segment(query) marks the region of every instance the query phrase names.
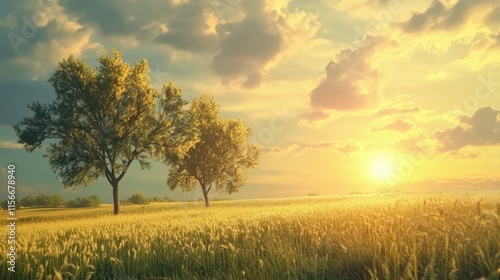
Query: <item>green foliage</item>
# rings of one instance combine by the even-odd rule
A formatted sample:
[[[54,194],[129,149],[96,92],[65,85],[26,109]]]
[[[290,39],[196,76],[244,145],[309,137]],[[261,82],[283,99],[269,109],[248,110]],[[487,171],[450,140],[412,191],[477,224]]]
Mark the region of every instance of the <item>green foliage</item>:
[[[91,196],[86,198],[82,198],[78,197],[74,200],[72,200],[67,203],[68,207],[72,208],[85,207],[97,207],[101,206],[102,202],[100,198],[101,197],[95,196],[97,195],[93,195]]]
[[[26,197],[22,199],[21,200],[21,205],[24,207],[33,207],[37,206],[36,204],[37,198],[31,195]]]
[[[59,207],[66,206],[66,202],[63,197],[59,194],[50,195],[48,194],[40,194],[36,196],[31,195],[18,200],[17,197],[15,201],[16,208],[23,207]],[[7,198],[1,204],[3,209],[7,209]]]
[[[62,196],[59,194],[53,195],[41,194],[34,197],[35,207],[55,207],[64,206],[67,204],[66,203]]]
[[[131,196],[128,200],[130,203],[135,204],[143,204],[145,205],[150,204],[150,199],[143,195],[138,193]]]
[[[0,203],[0,205],[1,209],[6,210],[7,210],[9,205],[10,205],[12,209],[12,206],[15,206],[15,209],[19,209],[20,205],[21,207],[20,201],[16,198],[15,198],[13,203],[9,198],[4,198]]]
[[[62,181],[65,187],[87,186],[101,176],[105,177],[113,188],[113,195],[116,215],[119,211],[118,185],[133,161],[137,160],[142,168],[149,168],[151,159],[165,160],[165,156],[170,157],[182,157],[183,153],[192,145],[193,134],[188,132],[183,107],[188,103],[181,98],[181,90],[170,83],[159,92],[152,88],[148,73],[149,69],[146,59],[131,66],[122,60],[122,52],[113,50],[112,57],[107,53],[99,58],[99,68],[91,68],[84,61],[71,56],[59,63],[56,70],[49,80],[56,93],[56,100],[49,104],[34,103],[28,107],[34,112],[34,116],[26,118],[14,126],[20,141],[29,152],[42,147],[42,143],[49,139],[46,156],[53,170]]]
[[[153,197],[155,198],[149,198],[149,201],[152,202],[173,202],[176,200],[171,199],[168,197],[161,198],[157,197]]]
[[[198,134],[199,140],[188,151],[184,157],[168,161],[172,167],[167,182],[169,188],[173,190],[179,187],[184,191],[194,191],[197,182],[202,189],[205,199],[206,206],[209,206],[208,193],[214,187],[217,192],[226,192],[230,194],[237,191],[245,184],[247,171],[256,165],[259,154],[259,149],[257,145],[248,143],[248,139],[251,134],[250,130],[243,121],[235,119],[226,119],[219,116],[219,107],[212,96],[205,94],[193,100],[189,112],[189,119]]]

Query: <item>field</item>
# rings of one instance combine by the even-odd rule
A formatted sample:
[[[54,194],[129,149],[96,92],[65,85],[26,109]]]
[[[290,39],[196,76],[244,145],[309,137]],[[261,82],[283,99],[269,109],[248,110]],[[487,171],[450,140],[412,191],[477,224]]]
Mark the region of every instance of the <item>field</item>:
[[[123,206],[121,215],[114,217],[110,207],[88,210],[47,210],[41,215],[34,209],[19,210],[16,232],[17,252],[15,273],[8,272],[6,254],[2,253],[0,269],[0,279],[423,279],[500,279],[500,191],[470,191],[421,194],[395,194],[363,195],[213,202],[211,208],[205,209],[201,203],[161,203],[144,206]],[[0,247],[3,252],[8,252],[7,243],[8,228],[4,226],[0,233],[6,238]],[[1,218],[5,220],[7,214],[2,211]]]

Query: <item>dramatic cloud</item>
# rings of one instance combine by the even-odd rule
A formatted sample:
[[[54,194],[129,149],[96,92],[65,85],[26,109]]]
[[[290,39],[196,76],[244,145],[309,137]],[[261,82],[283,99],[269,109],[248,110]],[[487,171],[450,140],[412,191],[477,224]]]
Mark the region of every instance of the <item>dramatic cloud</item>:
[[[47,73],[52,71],[57,62],[71,54],[79,55],[86,49],[91,46],[90,38],[92,33],[90,29],[84,27],[64,13],[64,7],[55,0],[41,0],[39,1],[19,1],[13,9],[4,18],[0,18],[1,36],[4,40],[0,40],[0,57],[2,64],[0,71],[0,79],[4,79],[40,77],[46,77]]]
[[[405,132],[410,130],[413,126],[412,124],[401,119],[400,119],[395,120],[395,121],[382,126],[373,128],[372,131],[391,130],[402,132]]]
[[[318,27],[314,17],[310,14],[298,11],[290,12],[286,10],[289,1],[261,1],[245,2],[245,20],[225,25],[228,35],[222,39],[220,52],[214,57],[211,65],[214,73],[220,77],[224,83],[235,82],[247,88],[253,88],[259,86],[262,82],[267,70],[272,67],[287,53],[308,42],[316,33]]]
[[[190,1],[173,9],[176,10],[171,17],[166,23],[164,33],[155,38],[155,42],[157,42],[169,44],[180,50],[194,52],[213,52],[217,50],[218,40],[217,32],[215,28],[218,20],[213,12],[215,8],[213,5],[208,5],[201,1]]]
[[[83,25],[96,30],[101,34],[107,37],[127,37],[132,36],[141,39],[151,38],[158,35],[162,31],[161,26],[155,25],[155,23],[160,23],[164,24],[174,19],[174,13],[180,11],[174,9],[174,4],[170,1],[151,0],[147,1],[119,0],[110,0],[106,1],[92,0],[84,1],[66,0],[65,11],[68,15],[77,18],[78,22]],[[207,5],[207,1],[199,1],[202,5]],[[158,30],[152,27],[160,27]],[[194,16],[193,12],[190,16]]]
[[[376,80],[378,75],[378,70],[373,68],[369,62],[373,56],[383,44],[385,40],[378,38],[370,38],[371,42],[364,47],[357,49],[347,49],[342,51],[338,57],[337,62],[331,61],[325,69],[326,76],[314,90],[310,93],[311,106],[314,111],[334,110],[343,111],[357,110],[366,107],[369,103],[376,95],[376,90],[374,87],[374,80]],[[313,113],[317,117],[322,114]]]
[[[231,35],[226,38],[222,43],[220,53],[214,57],[212,65],[214,72],[224,80],[233,80],[242,77],[246,77],[243,86],[250,88],[257,86],[262,82],[262,78],[267,64],[270,63],[281,50],[282,46],[282,39],[280,34],[269,29],[265,23],[251,19],[245,19],[243,22],[236,24],[230,28]]]
[[[452,128],[436,133],[435,137],[441,145],[440,150],[444,152],[458,150],[467,146],[486,146],[500,144],[500,111],[495,110],[491,107],[484,107],[477,110],[472,117],[464,116],[460,117],[460,124]]]
[[[447,6],[439,0],[434,0],[426,10],[422,12],[415,12],[408,21],[402,24],[403,30],[407,32],[417,32],[435,30],[450,30],[465,25],[472,14],[479,8],[485,6],[489,8],[493,1],[485,0],[458,0],[453,6]]]

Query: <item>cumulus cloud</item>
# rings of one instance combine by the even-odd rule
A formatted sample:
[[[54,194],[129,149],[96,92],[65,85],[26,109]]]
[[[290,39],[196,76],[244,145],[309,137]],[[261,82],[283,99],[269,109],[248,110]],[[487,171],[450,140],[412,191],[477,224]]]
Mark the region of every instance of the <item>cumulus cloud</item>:
[[[385,39],[381,38],[369,38],[367,46],[357,49],[345,49],[337,56],[337,62],[331,61],[325,69],[326,77],[322,79],[317,87],[310,92],[310,103],[314,114],[316,118],[321,117],[321,113],[314,113],[315,111],[323,112],[328,110],[347,111],[358,110],[366,107],[376,96],[376,87],[374,86],[379,73],[369,62],[380,47],[385,44]]]
[[[467,146],[485,146],[496,145],[500,143],[500,111],[494,109],[488,106],[478,109],[471,117],[467,116],[460,116],[460,124],[452,128],[441,131],[436,133],[435,136],[440,145],[439,151],[445,152],[458,150]]]
[[[398,119],[394,121],[379,127],[376,127],[372,128],[372,132],[373,131],[392,130],[402,132],[406,132],[410,130],[413,126],[412,124],[408,122],[401,119]]]
[[[269,30],[268,26],[263,22],[251,19],[245,19],[244,21],[235,25],[230,28],[231,35],[222,41],[220,53],[215,56],[212,63],[212,68],[214,72],[226,82],[243,77],[245,78],[243,86],[250,88],[257,86],[262,83],[262,79],[265,72],[266,67],[282,49],[282,39],[279,33]]]
[[[13,11],[0,21],[2,35],[6,35],[13,30],[21,34],[24,28],[29,34],[28,42],[16,43],[22,51],[21,55],[16,55],[9,41],[1,40],[0,45],[0,57],[5,63],[0,72],[1,77],[30,76],[39,77],[42,72],[47,74],[49,65],[53,65],[70,54],[80,55],[89,48],[103,50],[102,45],[111,42],[115,48],[135,48],[140,44],[151,48],[166,46],[173,47],[162,49],[172,57],[176,51],[213,55],[210,67],[223,82],[229,82],[249,88],[260,86],[269,69],[273,67],[285,56],[298,50],[314,36],[319,26],[312,14],[296,10],[290,12],[287,7],[290,1],[272,0],[245,1],[228,9],[221,10],[214,1],[169,1],[151,0],[146,2],[110,0],[68,1],[46,0],[29,1],[25,0],[18,3]],[[28,19],[30,25],[27,29],[24,17]]]
[[[220,50],[213,59],[211,66],[214,72],[225,83],[235,82],[247,88],[253,88],[258,86],[262,83],[268,69],[277,64],[284,55],[298,49],[300,45],[307,43],[316,33],[318,26],[313,15],[298,11],[292,12],[287,11],[288,1],[269,1],[262,0],[244,2],[245,18],[239,22],[229,23],[225,26],[228,35],[222,38],[220,45]]]
[[[130,0],[126,1],[114,0],[103,1],[95,0],[90,0],[86,1],[69,1],[64,7],[66,13],[70,16],[77,18],[78,22],[83,25],[91,28],[108,37],[130,36],[131,35],[142,39],[154,35],[149,33],[151,31],[146,28],[160,18],[165,24],[173,15],[174,11],[174,4],[170,1],[148,0],[150,1],[136,1]],[[205,1],[199,1],[205,3]]]

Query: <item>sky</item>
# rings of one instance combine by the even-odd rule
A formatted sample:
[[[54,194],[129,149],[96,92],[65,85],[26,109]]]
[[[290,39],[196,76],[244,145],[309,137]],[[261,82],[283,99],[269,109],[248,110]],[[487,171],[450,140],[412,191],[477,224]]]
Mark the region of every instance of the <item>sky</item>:
[[[18,142],[12,125],[32,115],[27,106],[35,101],[50,103],[56,96],[48,80],[58,63],[72,54],[96,66],[98,57],[114,48],[123,51],[123,58],[131,64],[144,58],[148,60],[152,83],[156,89],[171,81],[182,89],[186,101],[209,92],[221,106],[221,116],[242,119],[254,131],[250,141],[260,144],[261,152],[258,166],[249,172],[247,184],[230,197],[235,199],[303,196],[311,194],[328,195],[389,191],[433,191],[475,189],[500,189],[500,2],[492,0],[419,0],[413,1],[391,0],[146,0],[87,0],[3,0],[0,8],[0,182],[5,182],[0,194],[6,196],[7,166],[15,163],[18,197],[43,193],[60,194],[67,199],[96,194],[109,203],[112,199],[112,188],[103,177],[85,188],[65,189],[50,167],[42,149],[28,154]],[[181,200],[202,198],[200,191],[187,194],[169,190],[166,185],[168,166],[155,162],[151,169],[141,170],[137,164],[133,165],[120,184],[121,199],[136,193]],[[212,192],[211,198],[226,197]]]

